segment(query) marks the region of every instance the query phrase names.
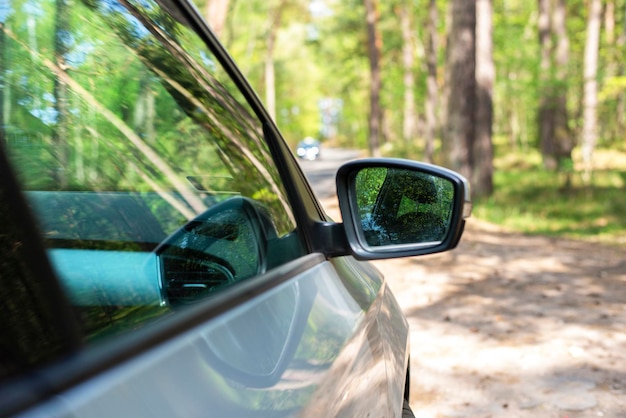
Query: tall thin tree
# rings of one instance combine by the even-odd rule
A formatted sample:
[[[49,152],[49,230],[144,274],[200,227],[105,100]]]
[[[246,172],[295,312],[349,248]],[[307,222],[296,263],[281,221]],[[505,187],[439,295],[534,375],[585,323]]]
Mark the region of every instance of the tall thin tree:
[[[623,90],[618,93],[616,108],[617,109],[616,116],[616,133],[615,137],[620,138],[625,136],[626,132],[626,94]],[[624,2],[620,10],[621,20],[621,29],[616,41],[616,56],[621,57],[623,52],[626,46],[626,2]],[[617,77],[624,77],[626,70],[624,61],[620,59],[618,61],[616,73]]]
[[[428,162],[432,162],[434,157],[434,144],[438,125],[437,110],[439,98],[439,91],[437,71],[438,35],[437,31],[438,19],[437,0],[430,0],[429,4],[426,28],[427,32],[426,55],[427,77],[426,76],[427,91],[427,95],[425,103],[425,117],[426,121],[425,132],[425,144],[424,159]]]
[[[476,111],[475,137],[472,152],[473,175],[472,179],[472,191],[477,196],[490,196],[493,191],[493,148],[492,135],[493,113],[493,89],[495,78],[495,68],[493,58],[492,20],[493,8],[492,0],[477,0],[476,7],[476,75],[477,91],[476,98],[477,102]]]
[[[56,165],[51,173],[56,185],[60,189],[66,189],[69,182],[66,169],[69,161],[69,147],[67,143],[70,136],[70,129],[69,90],[64,78],[58,76],[54,78],[54,93],[56,116],[56,122],[52,134],[52,138],[57,166]],[[69,21],[69,12],[67,0],[57,0],[56,5],[56,13],[54,41],[54,57],[56,65],[61,72],[67,72],[68,68],[66,61],[66,56],[69,51],[70,32]]]
[[[414,89],[415,83],[415,48],[413,39],[412,22],[411,18],[413,15],[409,2],[404,2],[397,7],[397,12],[400,22],[400,27],[402,35],[402,52],[403,74],[404,99],[403,120],[403,137],[406,143],[415,140],[417,134],[417,118]]]
[[[556,161],[556,166],[558,170],[565,170],[566,178],[566,187],[569,187],[571,182],[570,171],[567,167],[566,161],[571,161],[574,142],[569,124],[569,114],[567,106],[569,69],[569,39],[566,26],[566,0],[556,0],[554,6],[554,10],[552,18],[554,33],[556,40],[554,55],[555,70],[554,109],[554,158]]]
[[[369,130],[368,137],[368,143],[371,156],[381,156],[380,146],[383,141],[382,137],[383,113],[381,102],[382,79],[381,72],[381,61],[382,39],[381,35],[377,28],[377,23],[379,18],[378,13],[377,0],[364,0],[366,16],[367,40],[368,52],[370,71],[370,109],[368,123]]]
[[[569,120],[567,108],[567,87],[569,56],[569,41],[566,28],[566,0],[538,0],[538,23],[540,50],[541,51],[539,84],[540,100],[538,112],[539,140],[544,167],[553,170],[563,169],[565,161],[570,160],[574,142],[569,127]]]
[[[205,9],[205,16],[211,28],[215,34],[219,37],[221,37],[223,33],[227,18],[229,5],[229,0],[208,0]]]
[[[582,153],[584,168],[584,179],[588,184],[591,180],[591,176],[593,168],[593,154],[597,139],[597,120],[598,88],[597,75],[599,47],[602,6],[602,0],[590,0],[590,4],[587,25],[584,61],[583,121],[582,136]]]
[[[549,169],[556,169],[556,160],[554,157],[554,113],[553,96],[550,91],[552,81],[550,76],[553,72],[552,51],[552,32],[550,0],[538,0],[538,25],[540,52],[540,101],[538,109],[539,140],[544,166]]]
[[[476,48],[475,36],[476,20],[476,0],[454,0],[451,5],[451,25],[447,50],[448,92],[446,125],[444,129],[444,152],[448,155],[450,167],[470,179],[472,178],[472,149],[475,136],[475,115],[474,108],[476,101],[476,83],[475,70]]]

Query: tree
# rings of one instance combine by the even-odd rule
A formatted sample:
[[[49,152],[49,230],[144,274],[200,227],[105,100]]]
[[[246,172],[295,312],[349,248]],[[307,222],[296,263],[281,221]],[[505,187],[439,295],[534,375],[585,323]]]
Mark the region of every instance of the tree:
[[[566,29],[566,15],[565,0],[557,0],[553,3],[549,0],[539,0],[538,5],[539,9],[538,20],[539,39],[541,55],[540,68],[540,101],[538,113],[539,129],[539,142],[545,168],[553,170],[562,169],[565,161],[570,160],[573,142],[568,124],[567,103],[567,71],[569,60],[569,42]]]
[[[378,14],[377,5],[377,0],[364,0],[366,15],[367,39],[368,53],[370,68],[370,109],[368,121],[369,130],[368,141],[370,152],[372,156],[380,156],[380,148],[382,140],[383,112],[380,98],[382,87],[382,79],[380,61],[382,45],[382,41],[380,33],[377,29]]]
[[[493,113],[493,88],[495,77],[492,49],[492,15],[493,11],[492,0],[477,0],[476,7],[477,20],[476,29],[476,79],[477,89],[476,98],[477,102],[476,113],[475,136],[472,151],[472,192],[477,196],[490,196],[493,190],[493,152],[492,135]]]
[[[208,0],[205,10],[205,15],[208,23],[217,37],[221,37],[223,33],[227,18],[229,4],[229,0]]]
[[[476,0],[454,0],[451,4],[451,25],[447,53],[447,72],[448,92],[446,125],[444,129],[443,146],[451,168],[457,171],[470,180],[472,176],[472,148],[474,141],[476,90],[475,64],[476,54],[475,29],[476,25]]]
[[[552,46],[552,28],[550,20],[550,0],[538,0],[538,24],[540,51],[541,51],[540,70],[541,83],[540,91],[542,95],[540,101],[538,112],[539,134],[539,141],[545,167],[551,169],[556,168],[556,161],[554,158],[553,145],[554,133],[555,129],[553,124],[554,118],[553,99],[547,87],[551,81],[549,76],[553,70],[552,65],[551,52]]]
[[[615,44],[617,67],[616,76],[618,80],[623,79],[626,71],[624,62],[620,59],[625,48],[626,44],[626,2],[624,2],[621,9],[622,27],[620,31]],[[626,93],[622,90],[617,94],[616,115],[617,113],[616,130],[615,138],[623,138],[626,131]]]
[[[54,144],[54,151],[57,163],[58,164],[52,175],[58,188],[62,190],[67,188],[69,180],[65,171],[69,161],[69,148],[66,141],[70,138],[70,125],[69,96],[68,87],[63,77],[58,77],[54,79],[54,104],[56,112],[56,124],[53,131],[52,141]],[[67,72],[68,66],[66,62],[66,55],[69,51],[69,35],[70,31],[68,6],[65,0],[57,0],[56,5],[54,43],[55,64],[60,71]]]
[[[554,59],[556,68],[556,88],[554,100],[555,111],[554,112],[554,121],[555,129],[554,136],[556,165],[559,170],[566,170],[567,179],[565,187],[569,187],[570,183],[569,161],[571,161],[571,154],[574,146],[574,142],[571,131],[569,127],[569,118],[567,106],[568,87],[569,45],[569,40],[566,27],[566,0],[556,0],[553,17],[554,32],[556,37],[556,46]]]
[[[592,157],[597,139],[597,134],[596,119],[598,99],[597,84],[598,55],[602,6],[601,0],[591,0],[589,11],[587,27],[584,60],[584,81],[583,114],[582,145],[582,152],[584,167],[584,178],[587,183],[590,182],[593,165]]]
[[[404,2],[397,8],[397,13],[399,17],[402,36],[402,52],[403,74],[404,101],[403,112],[403,137],[406,143],[415,140],[417,133],[417,116],[415,102],[415,95],[414,91],[415,85],[415,63],[415,58],[411,16],[413,15],[411,8],[409,7],[409,3]]]
[[[270,10],[269,27],[267,37],[267,44],[265,60],[265,80],[266,106],[271,117],[275,120],[276,116],[276,87],[274,59],[274,53],[278,31],[279,30],[283,11],[287,0],[282,0],[271,9]]]
[[[425,102],[425,116],[426,120],[425,133],[425,146],[424,157],[427,162],[433,162],[435,136],[438,128],[437,118],[438,96],[437,66],[438,36],[437,31],[438,17],[437,0],[430,0],[429,5],[427,22],[426,26],[427,32],[426,57],[427,73],[427,96]]]

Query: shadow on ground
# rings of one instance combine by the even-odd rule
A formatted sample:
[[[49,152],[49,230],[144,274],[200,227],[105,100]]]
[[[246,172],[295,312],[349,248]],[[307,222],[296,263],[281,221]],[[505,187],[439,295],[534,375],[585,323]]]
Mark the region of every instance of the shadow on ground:
[[[411,325],[412,363],[413,373],[412,402],[417,417],[566,417],[626,416],[626,250],[581,242],[509,233],[472,219],[458,248],[451,252],[424,257],[381,261],[375,263],[385,274]]]

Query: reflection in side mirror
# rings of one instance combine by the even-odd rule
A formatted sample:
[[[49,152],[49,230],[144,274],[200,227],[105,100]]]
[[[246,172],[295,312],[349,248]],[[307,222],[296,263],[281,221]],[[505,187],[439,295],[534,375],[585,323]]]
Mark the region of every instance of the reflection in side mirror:
[[[454,186],[450,180],[434,175],[402,168],[373,167],[361,169],[356,175],[355,188],[359,219],[367,246],[374,247],[407,244],[423,244],[436,245],[444,240],[449,231],[454,204]]]
[[[337,173],[337,194],[343,222],[342,227],[350,253],[359,259],[370,260],[422,255],[446,251],[456,247],[463,232],[465,221],[471,214],[470,184],[463,176],[451,170],[439,166],[404,159],[388,158],[366,158],[348,162],[341,166]],[[337,235],[333,243],[342,237]]]

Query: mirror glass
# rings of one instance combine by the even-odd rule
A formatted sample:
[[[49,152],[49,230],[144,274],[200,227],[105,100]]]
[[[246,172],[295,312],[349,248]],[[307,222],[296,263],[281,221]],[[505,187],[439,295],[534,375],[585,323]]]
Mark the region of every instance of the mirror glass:
[[[407,244],[436,244],[444,240],[449,230],[453,210],[454,194],[454,185],[450,180],[433,174],[403,168],[369,167],[358,171],[355,187],[358,217],[366,244],[371,247]]]

